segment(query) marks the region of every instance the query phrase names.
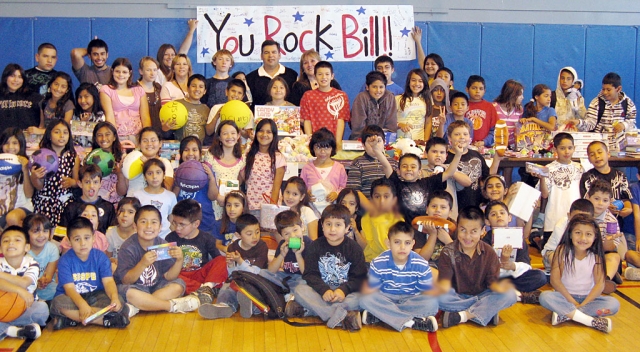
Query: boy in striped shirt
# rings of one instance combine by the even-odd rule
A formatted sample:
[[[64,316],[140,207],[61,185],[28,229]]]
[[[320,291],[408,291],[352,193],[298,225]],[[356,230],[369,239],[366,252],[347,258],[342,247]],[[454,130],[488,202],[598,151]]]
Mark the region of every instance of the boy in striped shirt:
[[[398,331],[408,328],[430,332],[436,331],[438,327],[435,316],[438,311],[438,300],[434,295],[425,294],[433,289],[433,282],[431,270],[427,261],[411,250],[415,242],[413,229],[408,222],[398,222],[389,229],[387,245],[391,249],[382,253],[371,262],[369,272],[369,286],[376,291],[362,297],[359,304],[364,310],[362,318],[363,324],[374,324],[382,321]]]

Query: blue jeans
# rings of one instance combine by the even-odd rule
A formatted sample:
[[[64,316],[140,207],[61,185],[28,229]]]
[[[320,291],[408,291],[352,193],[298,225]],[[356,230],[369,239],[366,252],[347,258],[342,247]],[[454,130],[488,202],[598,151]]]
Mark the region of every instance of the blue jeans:
[[[28,308],[20,317],[13,321],[8,323],[0,322],[0,340],[2,340],[7,336],[6,333],[8,327],[13,326],[23,327],[32,323],[36,323],[41,326],[46,326],[46,321],[49,316],[49,309],[47,305],[44,301],[34,301],[31,307]]]
[[[439,308],[444,311],[454,312],[467,311],[476,317],[471,320],[485,327],[499,311],[509,307],[516,303],[517,299],[514,289],[504,293],[497,293],[488,289],[475,296],[471,295],[456,293],[453,287],[448,293],[439,297]]]
[[[295,300],[308,310],[310,314],[319,316],[322,320],[326,322],[329,328],[333,328],[339,325],[346,316],[348,311],[360,309],[359,301],[360,295],[359,293],[349,293],[342,302],[331,303],[324,301],[321,295],[305,283],[300,283],[295,290]]]
[[[635,250],[636,246],[636,235],[633,233],[624,233],[627,243],[627,246],[629,250]]]
[[[273,273],[265,269],[259,271],[259,275],[265,278],[271,282],[285,289],[287,288],[283,283],[285,279],[289,278],[286,283],[288,287],[290,292],[293,293],[296,287],[301,283],[305,282],[302,278],[302,274],[291,274],[280,271]]]
[[[398,331],[402,331],[404,324],[411,320],[415,317],[420,318],[425,318],[429,316],[435,316],[438,311],[438,299],[435,297],[421,294],[415,295],[398,295],[388,294],[379,291],[368,295],[363,295],[360,300],[360,307],[368,311],[382,321]]]
[[[537,269],[530,269],[525,272],[517,278],[512,278],[512,282],[515,286],[518,291],[523,292],[530,292],[534,291],[547,284],[547,277],[544,271]]]
[[[541,293],[539,298],[541,306],[560,315],[567,315],[577,309],[586,315],[594,317],[612,315],[618,312],[620,305],[618,300],[610,296],[600,296],[584,306],[578,308],[567,300],[560,292],[554,291],[546,291]],[[586,298],[588,296],[578,295],[571,295],[578,303],[582,303]]]

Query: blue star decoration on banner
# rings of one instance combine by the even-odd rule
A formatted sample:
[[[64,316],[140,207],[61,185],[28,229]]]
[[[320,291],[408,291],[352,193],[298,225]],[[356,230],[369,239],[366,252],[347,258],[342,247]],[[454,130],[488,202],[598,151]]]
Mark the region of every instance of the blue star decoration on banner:
[[[366,9],[361,6],[360,9],[356,10],[357,11],[359,15],[365,15],[365,13]]]
[[[294,23],[298,21],[302,21],[302,17],[304,17],[304,15],[300,14],[298,10],[295,14],[291,16],[295,18]]]
[[[333,59],[333,53],[331,51],[327,51],[329,52],[325,53],[325,58],[326,60],[331,59]]]
[[[404,29],[399,31],[402,33],[402,37],[407,36],[408,36],[408,34],[412,31],[410,30],[405,27],[404,28]]]
[[[249,26],[255,22],[251,19],[253,18],[245,18],[244,25],[245,23],[248,27]]]
[[[203,57],[207,54],[209,54],[209,48],[203,47],[202,52],[201,50],[201,54]]]

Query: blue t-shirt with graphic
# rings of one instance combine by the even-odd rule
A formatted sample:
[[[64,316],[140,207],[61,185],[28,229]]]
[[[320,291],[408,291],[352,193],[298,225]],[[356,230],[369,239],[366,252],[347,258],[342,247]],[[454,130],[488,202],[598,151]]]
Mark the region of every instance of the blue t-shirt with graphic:
[[[215,239],[222,241],[223,245],[227,246],[231,244],[236,238],[234,236],[236,232],[236,224],[231,221],[227,227],[227,230],[223,233],[221,233],[222,224],[222,220],[215,220],[213,223],[213,231],[211,232]]]
[[[58,266],[58,279],[59,283],[57,287],[55,296],[65,294],[64,285],[74,282],[76,291],[80,294],[84,294],[93,292],[97,290],[104,290],[102,279],[108,277],[112,277],[111,267],[111,263],[108,257],[100,250],[92,248],[86,261],[82,261],[73,250],[70,250],[60,258]]]

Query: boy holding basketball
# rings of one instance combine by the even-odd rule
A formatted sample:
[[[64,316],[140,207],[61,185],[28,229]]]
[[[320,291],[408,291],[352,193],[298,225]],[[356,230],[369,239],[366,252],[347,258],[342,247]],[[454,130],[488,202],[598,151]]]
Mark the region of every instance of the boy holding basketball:
[[[79,323],[101,325],[105,327],[114,327],[123,328],[129,325],[129,308],[118,294],[117,287],[112,275],[110,259],[102,251],[93,248],[94,233],[93,224],[87,219],[83,217],[77,217],[68,225],[68,235],[72,248],[60,258],[58,266],[58,277],[59,283],[56,290],[56,294],[51,304],[51,314],[54,320],[53,327],[55,331],[67,327],[74,327]],[[90,321],[86,320],[97,312],[111,305],[111,311]]]
[[[39,273],[39,264],[30,256],[26,255],[30,247],[28,233],[18,226],[9,226],[0,236],[0,252],[3,256],[0,260],[0,319],[5,320],[12,316],[17,316],[10,322],[0,322],[0,341],[8,336],[21,338],[36,339],[42,334],[40,326],[44,326],[49,315],[49,311],[46,302],[37,301],[35,295]],[[18,307],[19,302],[9,305],[3,296],[17,294],[19,297],[18,301],[22,302],[26,307],[26,311]]]

